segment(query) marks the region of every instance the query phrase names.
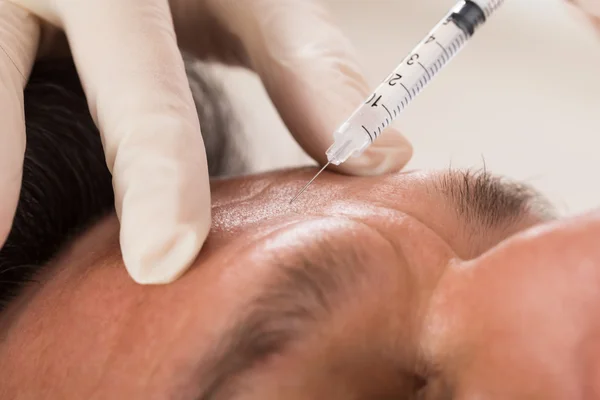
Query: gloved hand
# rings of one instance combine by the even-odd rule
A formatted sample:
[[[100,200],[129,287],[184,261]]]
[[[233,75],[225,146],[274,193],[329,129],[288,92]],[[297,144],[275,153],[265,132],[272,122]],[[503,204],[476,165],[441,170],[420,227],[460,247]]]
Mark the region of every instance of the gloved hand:
[[[91,114],[101,133],[108,166],[113,175],[117,214],[121,223],[121,245],[125,264],[131,276],[139,283],[167,283],[180,276],[196,257],[210,229],[210,190],[204,144],[178,46],[199,56],[251,68],[261,77],[274,103],[296,140],[314,158],[323,164],[334,130],[368,95],[368,87],[354,60],[350,44],[330,20],[324,9],[317,1],[305,0],[148,0],[141,1],[121,0],[82,1],[61,0],[0,0],[0,81],[0,172],[0,191],[4,194],[0,209],[0,245],[8,234],[18,197],[25,140],[22,90],[36,56],[57,56],[65,47],[58,30],[64,30],[88,100]],[[375,174],[402,169],[412,155],[411,145],[396,131],[390,129],[360,158],[351,160],[337,169],[348,174]],[[40,23],[24,10],[34,13],[46,22]]]
[[[598,32],[600,32],[600,1],[596,0],[566,0],[573,4],[583,11],[594,25]]]

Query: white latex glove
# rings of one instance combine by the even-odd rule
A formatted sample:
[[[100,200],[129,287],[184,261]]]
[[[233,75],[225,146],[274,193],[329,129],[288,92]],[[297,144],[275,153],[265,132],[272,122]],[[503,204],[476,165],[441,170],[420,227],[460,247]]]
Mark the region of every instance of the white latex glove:
[[[117,214],[121,222],[121,243],[124,261],[131,276],[139,283],[167,283],[180,276],[196,257],[208,233],[210,225],[210,192],[206,158],[199,124],[173,29],[174,24],[181,47],[203,58],[214,58],[253,69],[260,75],[274,103],[296,140],[313,157],[323,164],[335,128],[367,97],[369,89],[354,60],[350,45],[318,2],[309,0],[171,0],[16,0],[10,0],[65,31],[88,100],[91,113],[101,132],[108,166],[113,175]],[[39,27],[31,17],[4,0],[0,0],[0,45],[9,53],[16,64],[0,55],[2,83],[10,89],[0,91],[0,111],[8,110],[9,126],[0,126],[1,156],[0,190],[4,193],[0,214],[0,241],[4,240],[13,215],[20,184],[24,138],[22,88],[35,56]],[[352,174],[377,174],[401,169],[412,156],[411,145],[396,131],[390,129],[360,158],[350,160],[337,169]],[[55,31],[46,25],[42,31],[40,55],[55,54],[64,47]]]
[[[599,33],[600,31],[600,0],[566,0],[575,5],[585,13]]]

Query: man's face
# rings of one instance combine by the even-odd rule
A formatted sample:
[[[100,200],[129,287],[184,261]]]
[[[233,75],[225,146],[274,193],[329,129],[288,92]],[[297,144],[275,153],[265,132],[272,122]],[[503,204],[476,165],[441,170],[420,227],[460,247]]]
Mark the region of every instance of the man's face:
[[[0,394],[2,398],[87,399],[378,399],[411,398],[430,380],[428,397],[456,389],[451,375],[438,373],[450,350],[465,343],[450,340],[449,330],[463,329],[461,338],[469,338],[468,322],[485,320],[486,309],[477,310],[478,298],[466,296],[456,299],[456,309],[447,301],[462,287],[452,282],[466,270],[504,270],[500,259],[483,254],[505,239],[546,219],[543,207],[527,189],[482,175],[446,171],[434,173],[410,172],[384,177],[354,178],[325,173],[291,206],[288,201],[315,171],[304,169],[213,182],[213,228],[199,259],[186,275],[171,285],[154,287],[136,285],[127,275],[118,249],[118,221],[110,216],[84,234],[42,271],[30,287],[0,315],[1,355]],[[519,266],[521,254],[528,255],[528,249],[518,248],[510,254],[512,269],[528,269],[527,261]],[[505,301],[492,284],[483,296],[490,305]],[[491,337],[478,323],[478,336]],[[553,259],[552,245],[542,257]],[[520,241],[530,241],[534,232]]]

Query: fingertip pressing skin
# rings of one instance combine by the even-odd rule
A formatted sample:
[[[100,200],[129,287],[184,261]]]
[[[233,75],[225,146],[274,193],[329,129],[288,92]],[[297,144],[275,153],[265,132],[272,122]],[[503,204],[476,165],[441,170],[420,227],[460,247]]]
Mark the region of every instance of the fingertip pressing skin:
[[[339,166],[332,169],[345,173],[362,176],[370,176],[393,172],[397,172],[403,169],[411,159],[413,154],[413,148],[409,141],[396,129],[390,128],[383,132],[379,138],[360,156],[356,158],[352,157]]]
[[[177,278],[187,269],[200,251],[210,226],[210,192],[207,162],[197,114],[185,72],[182,56],[178,48],[167,0],[146,0],[142,2],[124,2],[120,0],[81,2],[58,0],[54,2],[40,1],[27,1],[32,10],[39,11],[45,19],[63,28],[67,36],[93,118],[101,133],[108,167],[113,175],[116,211],[121,223],[121,239],[123,258],[129,273],[138,282],[148,284],[167,283]]]
[[[204,148],[201,141],[197,142],[191,137],[186,139],[186,132],[193,132],[192,127],[183,125],[177,118],[147,117],[146,122],[130,127],[144,132],[146,136],[130,135],[121,145],[114,157],[114,170],[120,173],[113,181],[116,193],[122,193],[122,197],[117,198],[117,210],[121,225],[121,247],[126,268],[136,282],[144,284],[159,284],[171,282],[179,277],[193,262],[207,237],[211,222],[211,197]],[[202,139],[199,131],[195,137]],[[135,143],[139,139],[144,143]]]
[[[172,280],[187,268],[200,249],[210,227],[210,196],[206,158],[196,113],[175,36],[168,0],[149,0],[142,2],[125,2],[118,0],[95,2],[17,0],[24,6],[65,30],[89,104],[91,113],[101,132],[108,166],[113,174],[117,213],[121,222],[121,239],[123,256],[130,274],[139,282],[154,283]],[[275,105],[299,144],[316,160],[325,163],[325,150],[331,145],[333,132],[368,95],[368,86],[356,62],[351,44],[330,19],[324,7],[318,1],[296,0],[267,0],[236,2],[208,0],[193,8],[213,15],[229,33],[241,40],[245,59],[261,77]],[[342,172],[363,175],[378,174],[401,169],[413,155],[410,145],[398,131],[390,130],[360,157],[335,168]],[[188,2],[173,2],[187,9]],[[235,47],[236,43],[227,42],[222,47]]]
[[[208,233],[208,227],[203,230],[190,226],[180,225],[176,227],[162,227],[173,231],[169,237],[149,231],[141,235],[122,231],[121,244],[123,248],[131,248],[142,247],[148,250],[137,252],[130,252],[124,255],[124,262],[129,273],[135,282],[146,285],[167,284],[177,280],[192,264],[197,256],[197,249],[201,248]],[[173,268],[174,265],[181,266],[180,268]]]
[[[369,87],[357,63],[353,48],[341,30],[334,25],[324,7],[318,1],[278,0],[265,0],[239,3],[227,2],[213,2],[217,18],[241,39],[248,54],[252,68],[259,74],[271,98],[294,137],[307,153],[322,164],[327,163],[325,151],[333,142],[333,133],[369,95]],[[401,170],[412,157],[412,146],[397,130],[390,129],[360,157],[352,159],[333,169],[355,175],[373,175]]]
[[[37,20],[25,10],[9,2],[0,0],[0,111],[2,115],[0,129],[0,191],[2,195],[2,202],[0,206],[0,246],[2,246],[10,231],[19,196],[21,184],[23,160],[26,142],[23,103],[23,90],[33,63],[39,36],[39,26]]]

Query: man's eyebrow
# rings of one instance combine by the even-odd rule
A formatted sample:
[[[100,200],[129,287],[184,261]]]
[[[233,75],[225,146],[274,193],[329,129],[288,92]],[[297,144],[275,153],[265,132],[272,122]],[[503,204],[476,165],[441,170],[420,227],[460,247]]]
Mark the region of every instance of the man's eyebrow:
[[[476,223],[485,228],[494,228],[519,221],[529,213],[543,220],[556,219],[556,212],[548,200],[531,186],[491,174],[484,170],[450,171],[434,182],[435,188],[448,197],[461,217],[469,223]]]
[[[298,340],[310,334],[315,328],[316,323],[329,319],[341,301],[352,298],[352,289],[363,274],[359,255],[348,251],[342,252],[337,250],[334,244],[326,241],[313,250],[323,259],[316,260],[305,258],[295,263],[278,262],[279,270],[275,277],[248,306],[245,312],[232,323],[230,328],[219,341],[203,366],[200,376],[203,382],[200,400],[213,400],[217,398],[229,398],[236,390],[235,380],[241,374],[272,356],[280,353]]]

